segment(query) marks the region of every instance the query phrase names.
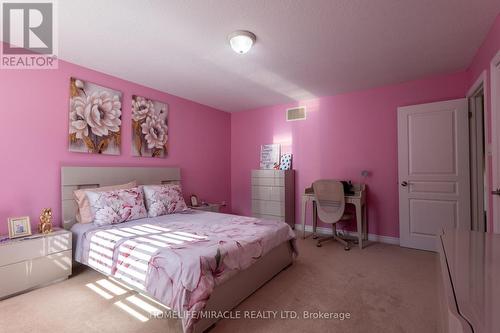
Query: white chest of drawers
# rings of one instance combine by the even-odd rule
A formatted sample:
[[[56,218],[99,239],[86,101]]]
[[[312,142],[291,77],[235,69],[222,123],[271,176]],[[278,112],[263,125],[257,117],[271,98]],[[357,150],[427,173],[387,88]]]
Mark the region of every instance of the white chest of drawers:
[[[252,194],[252,213],[254,217],[269,219],[275,219],[284,221],[294,228],[295,224],[295,177],[294,170],[252,170],[251,174]]]
[[[65,230],[58,230],[46,235],[37,234],[26,238],[8,240],[0,243],[0,299],[2,299],[24,291],[60,280],[65,279],[71,275],[72,267],[72,236],[70,232]]]

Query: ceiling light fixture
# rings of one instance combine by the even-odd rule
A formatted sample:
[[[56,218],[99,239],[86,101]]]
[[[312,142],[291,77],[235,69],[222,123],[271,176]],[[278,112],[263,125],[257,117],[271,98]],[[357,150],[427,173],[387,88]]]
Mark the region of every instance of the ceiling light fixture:
[[[228,37],[231,47],[236,53],[240,54],[244,54],[248,52],[256,41],[256,35],[251,32],[242,30],[238,30],[230,34]]]

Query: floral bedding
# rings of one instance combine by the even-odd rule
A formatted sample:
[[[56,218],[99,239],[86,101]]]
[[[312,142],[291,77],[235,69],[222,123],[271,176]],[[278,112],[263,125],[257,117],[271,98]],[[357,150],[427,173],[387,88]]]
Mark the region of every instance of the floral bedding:
[[[289,240],[296,255],[295,234],[286,223],[232,215],[194,211],[190,210],[185,213],[166,215],[102,227],[82,225],[85,231],[77,233],[77,260],[107,275],[115,277],[143,291],[180,314],[184,331],[191,332],[198,316],[192,314],[204,309],[214,288],[242,270],[246,269],[271,250]]]

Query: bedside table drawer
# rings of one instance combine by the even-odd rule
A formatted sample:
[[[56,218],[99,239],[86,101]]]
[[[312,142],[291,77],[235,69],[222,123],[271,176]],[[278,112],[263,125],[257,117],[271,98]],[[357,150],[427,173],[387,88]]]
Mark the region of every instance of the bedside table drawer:
[[[22,261],[11,265],[0,267],[0,299],[4,298],[4,297],[18,292],[29,288],[29,262]]]
[[[71,239],[72,234],[70,233],[61,233],[63,234],[59,234],[47,237],[47,253],[45,254],[51,254],[60,252],[73,249],[72,248],[72,237]]]
[[[36,257],[45,256],[45,248],[44,244],[45,240],[42,236],[40,238],[25,240],[16,241],[11,244],[5,244],[0,247],[0,267],[3,266],[23,261]]]
[[[42,257],[32,260],[29,266],[30,270],[29,279],[31,285],[36,286],[48,283],[49,282],[66,278],[71,275],[72,265],[72,253],[71,249],[66,251]]]
[[[24,261],[6,266],[0,267],[0,299],[10,295],[66,278],[71,275],[72,265],[72,250],[62,252],[47,256],[43,256],[32,260]]]

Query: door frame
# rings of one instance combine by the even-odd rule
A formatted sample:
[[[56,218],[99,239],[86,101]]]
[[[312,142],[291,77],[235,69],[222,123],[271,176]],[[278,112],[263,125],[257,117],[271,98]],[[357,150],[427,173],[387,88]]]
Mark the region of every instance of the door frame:
[[[491,193],[491,186],[489,177],[490,171],[491,144],[489,142],[489,134],[490,128],[488,118],[488,108],[487,104],[488,98],[488,88],[487,71],[483,70],[477,79],[468,91],[466,96],[468,104],[469,112],[475,113],[476,112],[475,108],[471,109],[471,100],[481,88],[483,92],[483,125],[484,153],[485,172],[487,180],[484,185],[485,186],[483,196],[486,193]],[[470,180],[471,184],[471,214],[479,209],[477,206],[477,202],[472,200],[474,191],[478,195],[477,191],[478,187],[477,181],[479,179],[471,176]],[[485,232],[488,232],[490,228],[490,203],[489,201],[490,195],[486,195],[483,205],[486,212],[486,228]],[[476,217],[471,215],[472,219],[471,229],[474,230],[475,219]],[[471,162],[474,157],[472,154],[472,145],[469,147],[471,152],[470,157]],[[471,173],[476,169],[471,166],[470,171]],[[468,139],[471,145],[472,143],[472,137]],[[468,119],[472,119],[470,115]],[[469,126],[471,123],[469,120]]]
[[[492,93],[491,96],[492,142],[492,180],[493,188],[495,189],[500,187],[500,165],[499,140],[500,128],[497,128],[500,118],[500,98],[498,98],[497,94]],[[491,92],[500,90],[500,82],[497,82],[496,75],[493,75],[497,66],[500,62],[500,52],[499,50],[493,58],[490,65],[490,70]],[[491,198],[493,203],[493,233],[500,233],[500,199]]]

